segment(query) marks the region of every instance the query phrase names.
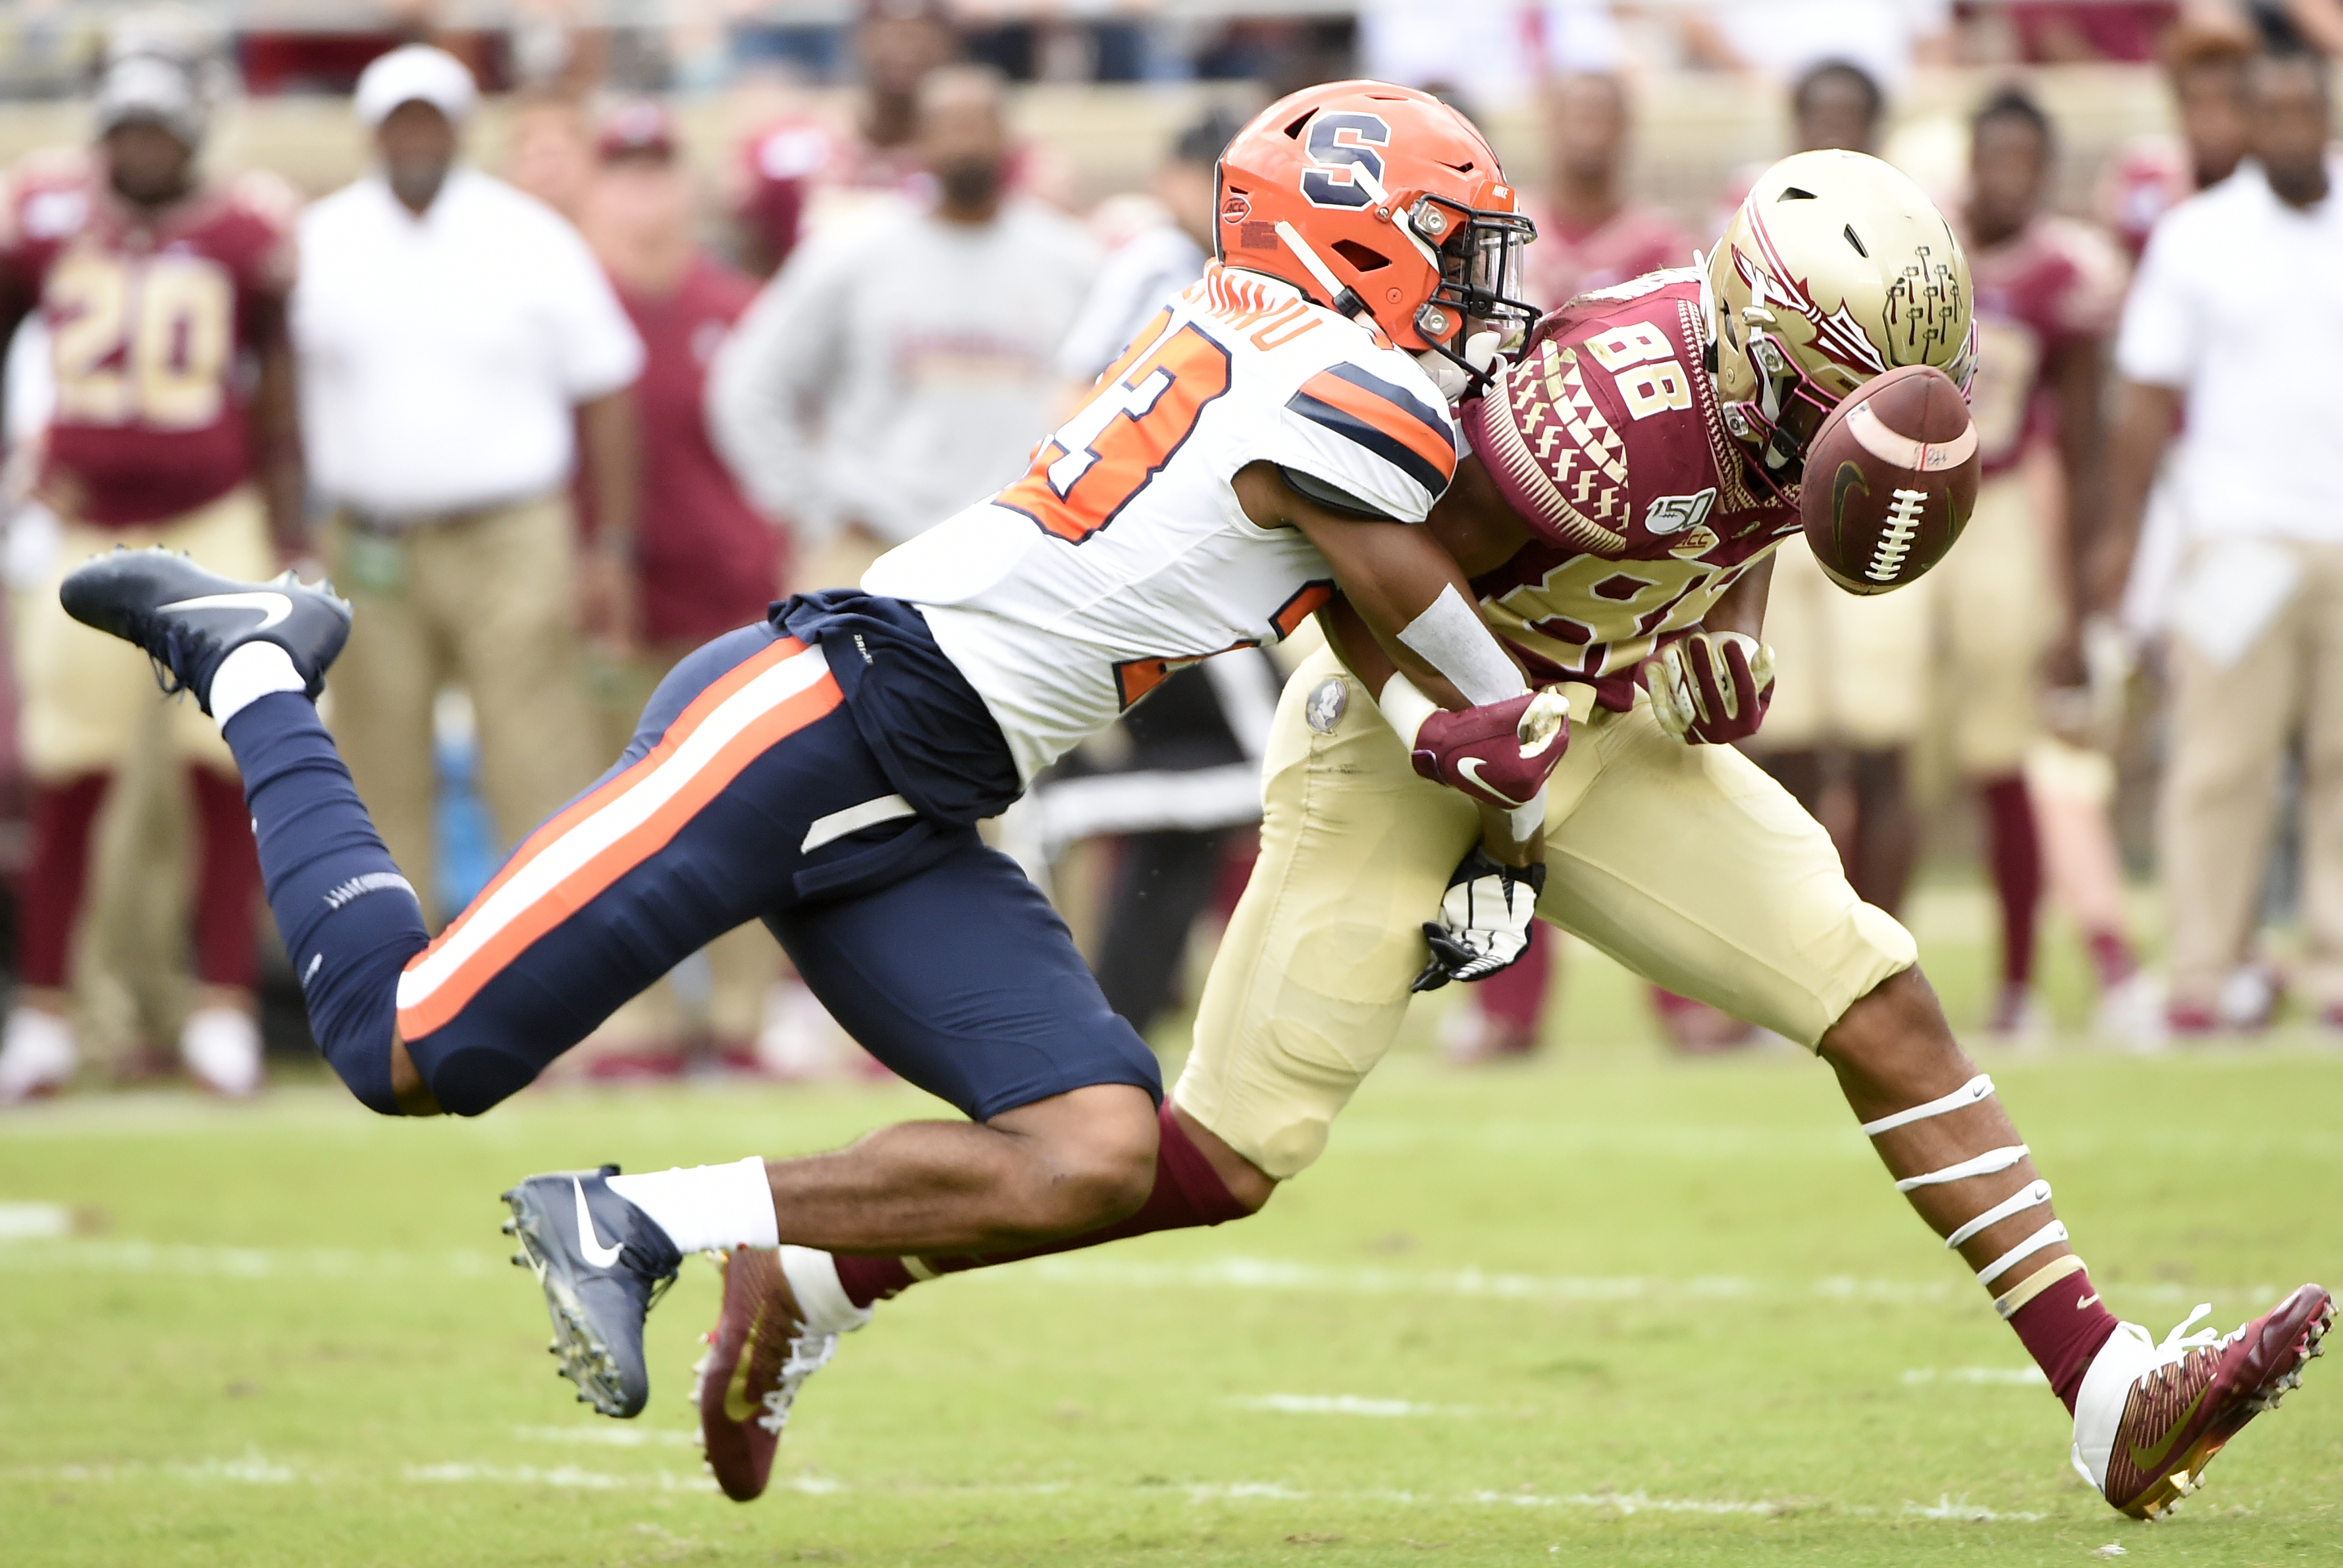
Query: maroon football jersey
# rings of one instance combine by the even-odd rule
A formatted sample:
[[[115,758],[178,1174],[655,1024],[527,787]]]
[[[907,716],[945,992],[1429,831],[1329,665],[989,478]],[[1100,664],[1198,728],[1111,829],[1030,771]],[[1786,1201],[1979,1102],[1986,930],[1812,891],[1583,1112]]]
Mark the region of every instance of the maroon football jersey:
[[[2097,230],[2069,218],[2039,216],[2008,241],[1987,249],[1969,245],[1978,347],[1977,366],[1969,397],[1979,437],[1984,473],[1989,476],[2011,467],[2055,415],[2043,375],[2051,357],[2072,344],[2103,337],[2114,329],[2121,307],[2127,269],[2115,244]]]
[[[644,344],[646,361],[632,392],[642,438],[642,499],[638,534],[643,634],[651,642],[698,641],[761,619],[779,591],[783,539],[779,530],[751,508],[710,444],[703,411],[708,368],[729,330],[754,297],[756,286],[749,278],[704,256],[695,258],[671,294],[655,297],[614,283],[618,297]]]
[[[1536,679],[1591,682],[1603,707],[1624,712],[1632,703],[1638,667],[1660,646],[1694,628],[1746,568],[1801,526],[1795,491],[1777,495],[1752,483],[1741,446],[1725,432],[1703,352],[1698,275],[1680,269],[1590,295],[1542,320],[1505,381],[1463,408],[1463,427],[1475,451],[1534,538],[1508,562],[1474,580],[1488,622],[1513,645]]]
[[[105,526],[157,523],[203,507],[245,481],[253,469],[246,411],[256,301],[281,298],[293,284],[297,196],[272,176],[246,176],[205,188],[158,216],[134,209],[113,196],[96,159],[50,155],[25,159],[0,191],[0,272],[37,304],[50,337],[56,399],[46,437],[40,490],[61,512]]]
[[[1533,200],[1524,200],[1523,208],[1536,225],[1537,237],[1523,254],[1522,297],[1544,312],[1558,309],[1584,292],[1609,288],[1654,271],[1688,265],[1694,244],[1689,236],[1668,214],[1655,207],[1630,206],[1591,231],[1574,233],[1550,209]]]

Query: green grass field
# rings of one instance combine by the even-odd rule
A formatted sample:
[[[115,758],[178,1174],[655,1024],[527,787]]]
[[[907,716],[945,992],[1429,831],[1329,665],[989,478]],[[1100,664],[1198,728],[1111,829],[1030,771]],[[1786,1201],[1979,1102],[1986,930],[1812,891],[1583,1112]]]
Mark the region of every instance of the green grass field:
[[[891,1304],[808,1387],[768,1498],[736,1507],[703,1477],[684,1393],[718,1292],[698,1260],[652,1321],[653,1405],[632,1424],[589,1416],[552,1373],[538,1291],[504,1261],[498,1190],[524,1172],[616,1158],[633,1168],[820,1148],[926,1103],[907,1089],[682,1089],[649,1094],[530,1095],[477,1122],[386,1123],[320,1082],[241,1110],[171,1095],[74,1101],[0,1121],[0,1200],[71,1206],[79,1234],[0,1242],[0,1557],[7,1564],[1296,1563],[1440,1563],[2086,1564],[2115,1544],[2137,1563],[2338,1563],[2343,1549],[2343,1362],[2314,1366],[2306,1390],[2234,1443],[2175,1520],[2149,1527],[2115,1516],[2066,1467],[2066,1421],[1976,1288],[1897,1200],[1819,1068],[1787,1053],[1704,1064],[1662,1060],[1624,975],[1577,954],[1557,1052],[1523,1068],[1461,1073],[1436,1065],[1417,1036],[1364,1090],[1323,1161],[1254,1221],[927,1286]],[[1987,1059],[2111,1304],[2161,1333],[2202,1299],[2227,1329],[2303,1278],[2343,1279],[2332,1197],[2343,1154],[2343,1055],[2293,1038],[2144,1061],[2080,1048]],[[1976,954],[1941,954],[1959,1014]]]

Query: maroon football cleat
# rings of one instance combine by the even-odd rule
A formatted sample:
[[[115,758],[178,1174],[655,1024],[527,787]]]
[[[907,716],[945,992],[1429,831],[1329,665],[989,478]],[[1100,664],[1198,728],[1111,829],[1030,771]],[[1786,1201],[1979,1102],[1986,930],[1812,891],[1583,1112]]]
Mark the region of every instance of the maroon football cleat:
[[[694,1403],[699,1407],[706,1461],[725,1494],[739,1503],[753,1500],[765,1491],[779,1443],[799,1390],[809,1376],[828,1362],[836,1349],[836,1333],[809,1334],[803,1329],[801,1312],[773,1251],[740,1247],[718,1260],[724,1282],[719,1321],[706,1339],[709,1349],[695,1367]]]
[[[2139,1324],[2123,1323],[2085,1375],[2076,1405],[2073,1463],[2112,1505],[2133,1517],[2154,1520],[2202,1484],[2204,1466],[2253,1417],[2278,1405],[2286,1392],[2298,1386],[2306,1362],[2324,1352],[2321,1342],[2335,1320],[2334,1302],[2319,1285],[2305,1283],[2268,1313],[2227,1335],[2187,1331],[2211,1309],[2201,1304],[2158,1345]]]

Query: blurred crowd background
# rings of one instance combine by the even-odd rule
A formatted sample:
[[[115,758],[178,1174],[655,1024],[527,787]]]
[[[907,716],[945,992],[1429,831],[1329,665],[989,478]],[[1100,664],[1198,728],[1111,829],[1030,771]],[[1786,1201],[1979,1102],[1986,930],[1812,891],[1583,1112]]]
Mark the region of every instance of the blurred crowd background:
[[[2343,512],[2308,477],[2262,521],[2205,518],[2167,447],[2181,402],[2193,430],[2324,391],[2323,324],[2298,365],[2208,366],[2179,258],[2128,319],[2126,289],[2160,224],[2197,195],[2267,164],[2281,246],[2234,228],[2237,251],[2306,268],[2306,317],[2342,317],[2343,223],[2324,183],[2327,57],[2343,49],[2343,0],[225,0],[178,7],[19,0],[0,15],[0,326],[15,330],[6,378],[7,668],[0,674],[0,944],[15,984],[0,1051],[0,1098],[182,1074],[229,1096],[257,1090],[268,1054],[306,1052],[297,985],[258,907],[248,827],[216,737],[54,609],[55,577],[94,548],[163,541],[236,575],[327,569],[359,613],[326,707],[369,809],[437,920],[461,908],[512,843],[610,764],[656,680],[687,650],[789,590],[850,583],[879,552],[1003,483],[1164,295],[1196,277],[1208,253],[1218,148],[1271,97],[1312,82],[1368,75],[1437,91],[1485,126],[1540,228],[1521,290],[1540,307],[1693,258],[1766,161],[1807,146],[1879,152],[1933,191],[1969,237],[1981,297],[1977,417],[1997,468],[1974,536],[1922,589],[1838,605],[1785,553],[1768,622],[1783,689],[1755,751],[1831,828],[1860,891],[1896,910],[1915,882],[1988,888],[1995,970],[1962,1023],[2030,1046],[2059,1030],[2139,1050],[2297,1016],[2343,1030],[2343,632],[2327,622]],[[998,836],[1060,900],[1116,1005],[1141,1027],[1178,1014],[1245,871],[1276,667],[1249,652],[1184,671],[1037,789]],[[573,1078],[869,1070],[758,930],[699,955],[564,1062]],[[1564,976],[1549,939],[1445,1020],[1443,1047],[1462,1062],[1537,1050]],[[1689,1053],[1763,1044],[1738,1022],[1654,991],[1661,1036]],[[2080,949],[2092,1001],[2044,1006],[2037,930]],[[223,256],[236,306],[170,279],[173,255]],[[2277,433],[2307,472],[2343,455],[2317,420]],[[96,298],[109,340],[44,330]],[[2132,549],[2126,486],[2153,496]],[[2268,310],[2296,274],[2262,269]]]

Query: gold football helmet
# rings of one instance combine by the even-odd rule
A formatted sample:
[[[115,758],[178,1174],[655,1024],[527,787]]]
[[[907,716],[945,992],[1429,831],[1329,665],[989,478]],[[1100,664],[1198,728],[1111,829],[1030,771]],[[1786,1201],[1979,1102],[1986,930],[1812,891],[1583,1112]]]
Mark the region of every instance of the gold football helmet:
[[[1732,434],[1755,449],[1762,477],[1782,486],[1799,479],[1806,444],[1832,407],[1855,387],[1890,368],[1926,362],[1945,371],[1966,392],[1976,359],[1970,275],[1965,255],[1943,215],[1915,183],[1879,159],[1847,150],[1798,153],[1761,174],[1704,265],[1704,296],[1723,417]]]

